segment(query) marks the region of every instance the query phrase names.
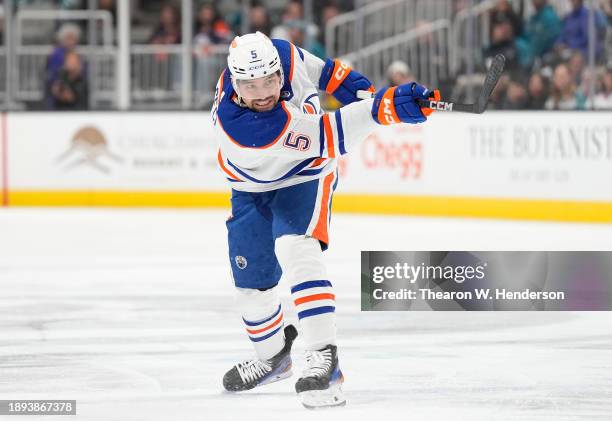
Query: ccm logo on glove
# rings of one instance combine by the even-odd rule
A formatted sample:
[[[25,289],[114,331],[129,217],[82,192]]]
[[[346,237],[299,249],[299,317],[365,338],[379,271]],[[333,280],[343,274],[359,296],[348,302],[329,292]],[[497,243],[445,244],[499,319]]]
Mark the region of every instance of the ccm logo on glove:
[[[384,117],[386,121],[390,124],[397,123],[397,121],[395,120],[393,112],[391,110],[392,102],[390,99],[386,98],[382,100],[384,104],[383,111]]]
[[[382,125],[387,125],[401,122],[406,123],[415,124],[424,122],[427,118],[421,110],[417,100],[429,98],[430,92],[424,87],[415,83],[407,83],[399,86],[381,90],[376,95],[372,107],[372,116],[376,122]]]
[[[347,72],[351,70],[351,68],[347,65],[343,63],[338,61],[336,67],[337,65],[337,68],[334,76],[336,80],[341,81],[346,77]]]
[[[393,99],[396,87],[389,89],[383,94],[382,100],[382,107],[379,108],[378,119],[381,124],[386,125],[399,123],[401,121],[397,115]]]

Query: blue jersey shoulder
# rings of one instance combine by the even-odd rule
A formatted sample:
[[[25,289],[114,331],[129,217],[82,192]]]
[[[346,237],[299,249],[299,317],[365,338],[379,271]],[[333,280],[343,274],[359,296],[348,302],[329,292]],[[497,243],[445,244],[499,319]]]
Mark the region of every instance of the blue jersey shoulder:
[[[290,115],[281,100],[271,111],[261,112],[255,112],[247,108],[239,106],[231,101],[224,101],[219,105],[218,116],[218,120],[226,134],[236,143],[243,147],[250,148],[264,148],[276,143],[283,134],[290,120]]]
[[[277,39],[272,39],[272,43],[277,50],[280,58],[284,76],[283,86],[281,89],[281,99],[286,100],[290,100],[293,96],[293,92],[291,84],[293,77],[295,62],[294,53],[294,49],[291,43],[285,40]]]

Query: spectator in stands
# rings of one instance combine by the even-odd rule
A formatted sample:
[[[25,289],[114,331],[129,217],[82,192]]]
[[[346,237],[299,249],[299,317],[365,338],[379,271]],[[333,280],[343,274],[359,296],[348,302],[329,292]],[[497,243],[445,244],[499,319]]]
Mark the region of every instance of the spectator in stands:
[[[249,22],[250,32],[254,32],[259,31],[270,37],[271,32],[271,25],[270,20],[267,9],[261,4],[256,3],[252,5],[249,11]]]
[[[570,57],[567,62],[567,63],[571,78],[578,87],[582,82],[582,78],[583,72],[585,65],[585,59],[581,52],[576,50],[571,53]]]
[[[180,15],[178,9],[173,4],[169,3],[161,7],[160,16],[160,22],[159,24],[149,39],[149,44],[178,44],[181,42],[181,38]]]
[[[594,97],[597,91],[598,87],[596,86],[598,82],[598,74],[597,70],[593,73],[591,67],[587,67],[582,70],[580,75],[579,82],[577,82],[578,90],[579,94],[583,96],[586,100],[587,105],[589,105],[588,100],[592,97]],[[592,86],[594,89],[593,93],[591,90]],[[570,69],[570,73],[572,73],[571,68]]]
[[[602,8],[605,15],[607,19],[608,25],[608,26],[612,26],[612,0],[602,0]]]
[[[302,3],[297,0],[293,0],[288,3],[283,12],[281,24],[276,26],[272,29],[271,37],[282,39],[289,41],[296,45],[305,49],[314,55],[325,60],[325,50],[322,44],[317,40],[318,32],[318,27],[312,23],[306,22],[304,18],[304,13]]]
[[[607,69],[600,79],[600,91],[596,95],[594,99],[594,109],[605,109],[612,110],[612,67]]]
[[[500,107],[501,109],[510,110],[520,110],[525,109],[527,102],[527,91],[525,87],[520,82],[512,80],[509,84],[507,88],[505,98],[504,98]]]
[[[51,96],[49,103],[51,104],[51,109],[58,110],[84,110],[88,109],[88,86],[80,56],[76,52],[72,51],[66,54],[63,66],[59,74],[58,79],[53,82],[50,92]]]
[[[228,25],[220,16],[214,4],[203,4],[198,13],[196,25],[196,34],[193,42],[195,54],[196,71],[195,76],[195,89],[199,92],[210,92],[214,89],[219,70],[224,67],[220,65],[222,58],[215,54],[214,46],[228,44],[232,41],[233,35]],[[226,50],[223,54],[226,56]]]
[[[323,7],[321,13],[321,22],[323,26],[330,20],[335,17],[342,13],[337,3],[333,1],[328,1]]]
[[[489,101],[491,109],[500,109],[502,105],[504,99],[509,85],[511,81],[506,71],[500,78],[496,86],[493,90],[490,97]],[[462,78],[462,76],[459,77]]]
[[[149,43],[160,47],[156,49],[153,59],[153,66],[159,69],[158,74],[165,75],[162,77],[158,76],[152,83],[157,89],[166,90],[176,90],[180,84],[182,76],[180,58],[177,54],[172,54],[163,46],[170,45],[181,44],[181,19],[179,9],[172,3],[165,3],[160,10],[160,16],[158,25],[149,39]]]
[[[304,20],[304,16],[303,7],[300,1],[296,0],[291,0],[286,6],[283,12],[281,19],[281,24],[276,26],[272,30],[271,37],[289,40],[289,29],[290,31],[289,25],[295,26],[297,22],[301,22]]]
[[[327,4],[323,7],[321,15],[320,36],[320,40],[323,45],[326,45],[326,31],[325,29],[328,22],[333,18],[337,16],[341,13],[339,8],[335,2],[332,2]]]
[[[324,60],[326,56],[324,47],[317,41],[317,33],[318,29],[313,25],[309,25],[305,21],[301,20],[302,21],[288,21],[285,27],[288,36],[287,40],[295,45],[304,49],[316,56]]]
[[[290,30],[304,21],[303,6],[298,0],[291,0],[285,7],[283,11],[280,24],[275,26],[272,30],[271,35],[272,38],[276,38],[290,40]]]
[[[583,0],[572,0],[572,11],[564,18],[561,35],[558,41],[558,46],[560,49],[569,48],[575,50],[580,50],[585,57],[588,57],[589,11],[583,4]],[[597,10],[594,13],[596,29],[596,42],[595,49],[596,57],[601,57],[603,50],[603,40],[605,36],[606,26],[605,19],[602,13]]]
[[[548,84],[544,77],[539,73],[533,73],[530,77],[528,82],[527,91],[527,101],[524,108],[528,110],[540,110],[544,109],[545,104],[547,100],[548,96],[547,86]]]
[[[506,70],[514,76],[518,76],[521,72],[519,52],[515,43],[515,38],[512,25],[507,21],[497,23],[493,27],[491,40],[491,44],[484,50],[484,57],[488,59],[492,58],[498,54],[503,54],[506,58]]]
[[[397,60],[392,62],[387,69],[387,86],[397,86],[414,81],[415,79],[411,72],[409,67],[404,61]]]
[[[200,8],[198,12],[196,25],[194,43],[197,46],[203,46],[215,44],[229,44],[233,37],[233,35],[228,25],[219,14],[214,3],[205,3]]]
[[[495,25],[500,23],[507,22],[512,26],[512,29],[515,36],[521,35],[523,30],[523,23],[521,17],[513,10],[511,5],[508,0],[498,0],[495,7],[491,12],[490,16],[491,20],[491,31]]]
[[[551,95],[545,104],[545,108],[549,110],[570,110],[583,109],[585,104],[585,98],[577,90],[576,85],[572,79],[568,66],[564,63],[561,63],[555,68],[553,76]]]
[[[535,9],[535,13],[530,17],[527,23],[522,37],[528,45],[531,54],[535,57],[542,57],[553,49],[555,43],[561,31],[561,21],[553,7],[548,4],[548,0],[531,0]]]
[[[60,28],[57,33],[58,46],[55,48],[47,59],[45,70],[45,90],[46,104],[47,108],[53,108],[51,88],[55,81],[57,81],[60,73],[64,65],[66,55],[71,52],[74,52],[76,47],[80,41],[81,35],[81,30],[79,26],[73,23],[65,23]]]

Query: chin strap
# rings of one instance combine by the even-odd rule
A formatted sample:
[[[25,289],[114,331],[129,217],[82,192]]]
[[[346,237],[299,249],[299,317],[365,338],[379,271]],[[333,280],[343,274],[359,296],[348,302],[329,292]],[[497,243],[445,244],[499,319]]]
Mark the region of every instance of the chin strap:
[[[242,97],[238,96],[239,95],[234,95],[232,99],[235,104],[241,107],[246,108],[247,106],[245,102],[243,101]]]

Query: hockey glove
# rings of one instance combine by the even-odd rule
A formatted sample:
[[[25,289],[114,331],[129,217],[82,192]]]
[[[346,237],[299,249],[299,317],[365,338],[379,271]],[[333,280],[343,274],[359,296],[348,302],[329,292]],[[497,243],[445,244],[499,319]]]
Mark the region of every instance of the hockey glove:
[[[380,91],[376,94],[372,108],[372,116],[377,123],[384,125],[394,124],[402,122],[414,124],[424,122],[427,118],[416,101],[418,99],[428,99],[431,93],[428,89],[416,83],[412,82],[395,87],[384,89]]]
[[[440,91],[436,89],[432,92],[430,92],[428,99],[436,101],[440,101],[441,100],[441,96]],[[421,110],[426,117],[430,116],[434,111],[434,109],[425,107],[421,108]]]
[[[347,65],[337,60],[327,59],[320,77],[319,84],[319,88],[334,96],[339,101],[344,105],[360,100],[357,96],[357,91],[364,90],[374,92],[374,88],[371,82],[364,76],[353,70]]]

